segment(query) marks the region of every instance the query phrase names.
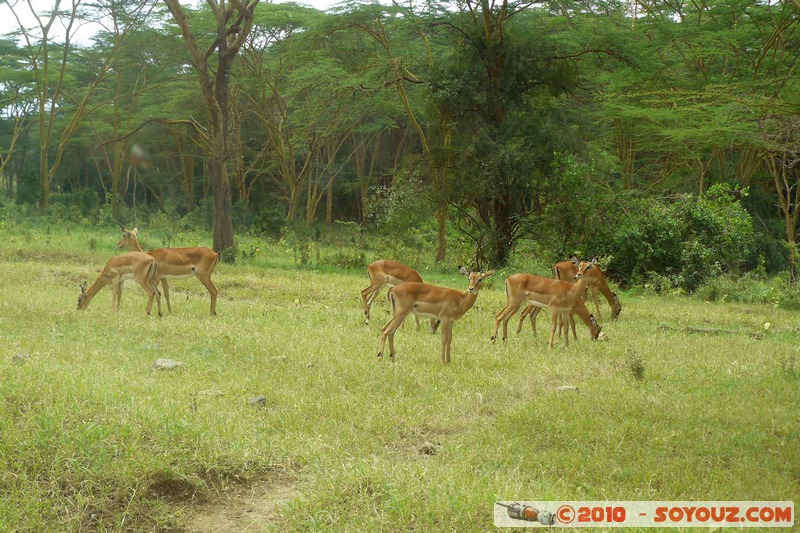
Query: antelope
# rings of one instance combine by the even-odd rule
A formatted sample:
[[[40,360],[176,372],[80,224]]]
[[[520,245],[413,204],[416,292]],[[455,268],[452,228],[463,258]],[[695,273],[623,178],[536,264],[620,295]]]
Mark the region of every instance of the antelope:
[[[161,295],[158,289],[158,263],[155,258],[145,253],[139,252],[129,252],[111,258],[106,264],[94,284],[87,289],[88,281],[79,286],[81,291],[78,301],[77,309],[82,311],[86,309],[95,295],[107,285],[112,284],[112,307],[115,313],[120,309],[123,282],[128,279],[135,279],[142,287],[148,296],[146,312],[150,316],[154,297],[158,300],[158,315],[162,317],[161,308]]]
[[[595,262],[581,262],[576,277],[578,283],[572,284],[564,281],[545,278],[529,274],[515,274],[506,278],[505,285],[507,304],[496,316],[495,328],[491,340],[495,342],[500,323],[503,325],[503,340],[507,339],[507,325],[508,321],[524,302],[537,308],[549,307],[551,311],[551,333],[548,347],[553,348],[556,329],[559,318],[565,325],[571,312],[577,312],[584,320],[594,339],[598,337],[601,329],[592,315],[586,317],[584,312],[585,304],[578,304],[585,291],[588,280],[586,273],[595,267]],[[569,338],[567,330],[564,343],[568,346]]]
[[[195,277],[204,285],[210,294],[211,304],[211,315],[216,315],[216,303],[218,291],[211,280],[211,276],[219,260],[219,253],[205,247],[188,247],[184,248],[162,248],[153,250],[147,253],[158,261],[159,274],[169,314],[172,313],[169,291],[168,279],[187,279]],[[118,249],[127,248],[132,251],[143,252],[138,240],[138,228],[127,230],[121,226],[123,233],[122,239],[116,244]]]
[[[371,306],[377,296],[384,287],[388,286],[390,289],[405,282],[423,282],[419,273],[415,270],[401,263],[395,261],[382,259],[371,263],[367,268],[370,285],[361,291],[361,296],[365,317],[364,324],[370,324],[370,312]],[[432,319],[430,323],[431,332],[435,332],[438,326],[438,322]],[[419,317],[415,316],[416,323],[418,328],[420,328]]]
[[[387,337],[389,342],[389,355],[392,359],[395,353],[393,341],[395,332],[409,314],[440,321],[442,331],[441,360],[442,364],[448,364],[450,360],[453,323],[473,307],[484,280],[492,275],[494,271],[482,272],[472,272],[459,265],[459,272],[470,279],[468,289],[462,293],[453,289],[435,286],[420,282],[406,282],[390,289],[389,294],[393,316],[382,329],[379,342],[378,357],[382,357]]]
[[[601,292],[606,298],[611,308],[611,318],[615,319],[620,315],[621,305],[617,294],[611,291],[604,275],[599,267],[595,267],[589,272],[587,286],[592,288],[592,297],[595,304],[598,319],[602,321],[602,317],[597,292]],[[569,260],[560,262],[553,265],[553,278],[574,283],[580,261],[574,256]],[[536,319],[540,309],[528,305],[522,312],[516,333],[521,331],[523,323],[526,317],[530,316],[531,325],[534,335],[536,331]],[[574,337],[576,338],[574,319],[570,318],[570,324]],[[592,260],[596,264],[596,258]]]

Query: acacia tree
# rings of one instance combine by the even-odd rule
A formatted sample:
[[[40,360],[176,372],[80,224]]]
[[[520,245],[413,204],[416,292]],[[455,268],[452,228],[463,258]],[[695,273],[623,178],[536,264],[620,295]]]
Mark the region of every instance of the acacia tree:
[[[40,186],[39,207],[45,210],[49,205],[49,199],[51,182],[58,169],[67,144],[88,112],[87,105],[96,89],[105,80],[125,38],[125,31],[105,56],[97,58],[93,66],[93,81],[70,94],[68,84],[68,65],[75,50],[73,40],[79,27],[81,0],[71,0],[70,8],[64,12],[60,11],[61,0],[56,0],[53,10],[48,14],[42,15],[28,2],[29,11],[36,21],[36,29],[26,28],[18,14],[16,5],[8,4],[17,22],[27,50],[29,64],[35,79],[38,108],[39,160]],[[63,41],[55,45],[53,41],[53,28],[56,23],[63,25]],[[57,126],[64,122],[56,141]],[[55,157],[51,158],[51,149],[55,145],[56,149]],[[135,5],[134,10],[143,10],[143,4]],[[51,55],[51,46],[57,52]],[[74,106],[70,110],[68,104]]]
[[[203,51],[191,28],[185,12],[178,0],[164,0],[178,26],[192,58],[192,62],[197,74],[204,99],[210,113],[213,139],[212,145],[211,164],[213,177],[214,209],[213,248],[219,252],[230,251],[226,259],[235,260],[235,245],[233,228],[231,187],[227,167],[228,157],[229,117],[230,104],[229,91],[230,76],[234,60],[252,28],[254,20],[254,10],[260,0],[208,0],[208,5],[213,16],[215,26],[210,45]],[[209,60],[216,53],[216,64],[212,69]]]
[[[403,8],[398,4],[388,7],[373,4],[361,6],[344,16],[338,31],[359,43],[365,34],[372,41],[374,50],[365,46],[366,52],[364,64],[368,65],[369,73],[365,76],[374,86],[394,90],[407,120],[411,131],[415,132],[423,158],[421,162],[426,176],[427,200],[433,209],[437,227],[437,247],[435,258],[437,262],[445,260],[447,249],[447,223],[454,185],[448,157],[441,157],[450,150],[452,124],[445,115],[435,113],[426,117],[424,104],[414,98],[422,95],[420,90],[427,82],[420,74],[420,70],[432,68],[434,60],[428,26],[436,17],[430,12],[416,13],[412,4],[409,8]],[[423,63],[418,62],[420,57],[425,58]],[[427,7],[436,11],[435,6]]]
[[[21,67],[24,53],[13,40],[0,39],[0,77],[3,81],[0,85],[0,107],[3,111],[0,117],[4,123],[0,125],[0,134],[2,138],[0,152],[0,175],[5,181],[5,189],[9,197],[13,196],[13,180],[9,165],[19,142],[31,125],[30,115],[35,105],[35,101],[31,97],[30,93],[33,85],[33,80],[27,70]]]
[[[800,220],[800,152],[797,147],[800,143],[800,118],[796,115],[780,115],[772,114],[762,118],[759,125],[762,132],[764,147],[764,160],[777,194],[779,202],[779,208],[784,220],[787,245],[789,249],[789,274],[791,283],[797,283],[797,264],[798,224]]]
[[[564,95],[578,86],[577,59],[593,51],[579,41],[558,38],[560,29],[565,35],[570,28],[558,28],[562,21],[542,10],[528,10],[534,3],[503,0],[467,0],[459,12],[439,25],[448,32],[454,52],[442,69],[435,70],[431,80],[433,98],[441,114],[453,122],[453,166],[458,169],[457,203],[463,231],[468,231],[479,248],[477,261],[499,266],[507,262],[520,230],[519,222],[526,216],[535,184],[551,176],[556,153],[580,147],[580,138],[572,132]]]
[[[95,36],[95,45],[88,53],[98,56],[103,56],[116,47],[119,41],[124,40],[127,44],[114,58],[110,72],[98,91],[88,118],[89,124],[99,144],[96,151],[98,175],[109,175],[112,212],[116,217],[119,211],[124,172],[129,176],[133,168],[140,164],[142,149],[133,136],[134,123],[141,121],[138,111],[140,102],[148,92],[155,91],[174,81],[162,75],[166,68],[167,61],[159,61],[159,49],[164,47],[161,33],[143,27],[145,19],[149,17],[152,6],[145,12],[144,5],[133,5],[133,11],[127,11],[131,4],[97,6],[99,20],[103,21],[104,30]],[[103,182],[104,189],[109,192]]]

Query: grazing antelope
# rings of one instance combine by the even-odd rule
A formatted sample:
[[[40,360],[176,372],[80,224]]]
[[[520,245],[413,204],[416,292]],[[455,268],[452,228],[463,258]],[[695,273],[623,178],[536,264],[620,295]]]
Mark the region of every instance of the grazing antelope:
[[[592,289],[592,297],[595,304],[598,319],[602,321],[602,317],[597,292],[601,292],[606,298],[611,308],[611,318],[615,319],[620,315],[621,305],[617,294],[611,291],[604,275],[600,268],[595,266],[588,274],[587,286]],[[553,278],[574,283],[580,261],[574,256],[569,260],[556,263],[553,267]],[[521,331],[523,323],[526,317],[530,316],[532,331],[536,334],[536,318],[541,309],[529,306],[522,311],[516,333]],[[574,337],[576,338],[574,319],[570,318],[570,324]],[[596,258],[592,261],[597,263]]]
[[[161,296],[158,290],[158,262],[150,255],[140,252],[129,252],[111,258],[106,264],[94,284],[87,289],[87,281],[80,285],[81,293],[78,300],[77,310],[86,310],[95,295],[107,285],[111,284],[113,293],[112,300],[112,307],[115,313],[120,308],[123,282],[128,279],[135,279],[142,287],[148,296],[146,312],[150,316],[154,297],[158,300],[158,315],[161,316]]]
[[[218,291],[211,280],[211,276],[219,260],[219,253],[205,247],[189,247],[185,248],[162,248],[153,250],[147,253],[158,261],[160,278],[169,313],[172,313],[169,291],[168,279],[185,279],[196,277],[207,289],[210,295],[211,303],[211,315],[216,315],[216,303]],[[132,251],[143,252],[138,240],[138,228],[127,230],[121,226],[123,233],[122,239],[116,244],[118,249],[127,248]]]
[[[621,305],[617,294],[611,291],[608,285],[604,274],[600,268],[596,266],[597,257],[591,261],[595,266],[587,274],[587,286],[591,289],[593,301],[594,301],[598,319],[602,321],[602,317],[599,304],[598,291],[605,296],[611,309],[611,318],[615,319],[619,316],[621,309]],[[580,263],[580,262],[574,255],[570,260],[557,263],[553,266],[553,278],[570,282],[574,282]]]
[[[417,316],[441,321],[442,335],[441,362],[448,365],[450,358],[453,322],[459,319],[474,305],[484,280],[493,274],[494,270],[487,272],[471,272],[459,265],[459,272],[469,278],[468,290],[461,292],[453,289],[440,287],[419,282],[406,282],[390,289],[389,294],[393,315],[389,322],[382,328],[379,344],[378,357],[383,355],[385,342],[388,337],[389,343],[389,356],[394,357],[394,346],[393,341],[395,332],[409,314],[413,313]]]
[[[557,324],[559,317],[563,324],[567,324],[570,312],[577,312],[590,330],[593,340],[599,336],[600,328],[593,316],[585,316],[588,312],[584,313],[585,306],[580,299],[585,291],[587,282],[586,273],[595,267],[595,263],[581,262],[576,277],[578,281],[574,284],[559,280],[550,279],[529,274],[517,274],[507,277],[505,284],[507,302],[506,306],[497,314],[492,342],[496,340],[499,324],[503,324],[503,340],[507,338],[507,325],[508,321],[524,302],[539,309],[549,307],[551,311],[551,331],[549,347],[553,348]],[[565,342],[568,347],[569,338],[567,329],[565,337]]]
[[[388,260],[377,260],[369,265],[367,269],[370,285],[361,291],[362,305],[363,303],[365,318],[364,323],[369,325],[370,319],[370,312],[371,306],[377,296],[384,287],[388,286],[390,289],[405,282],[421,282],[423,281],[419,273],[415,270],[399,262]],[[432,319],[430,322],[431,331],[435,332],[438,326],[438,322]],[[415,316],[418,329],[420,325],[419,317]]]

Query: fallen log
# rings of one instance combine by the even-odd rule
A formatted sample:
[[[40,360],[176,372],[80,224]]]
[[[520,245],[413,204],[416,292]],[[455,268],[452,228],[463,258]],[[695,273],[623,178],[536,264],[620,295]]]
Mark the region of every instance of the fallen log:
[[[680,331],[689,333],[712,334],[743,334],[758,339],[763,338],[763,333],[759,332],[754,332],[713,328],[701,328],[690,326],[682,328],[677,328],[669,326],[661,325],[658,326],[658,330]]]

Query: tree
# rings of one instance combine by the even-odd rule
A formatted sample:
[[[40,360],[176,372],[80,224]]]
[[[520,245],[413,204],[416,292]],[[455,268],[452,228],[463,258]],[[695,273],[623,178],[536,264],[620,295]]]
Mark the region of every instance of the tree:
[[[554,153],[580,149],[582,141],[576,130],[565,94],[577,89],[579,81],[577,59],[592,52],[584,43],[571,41],[562,37],[570,28],[558,25],[562,22],[543,10],[530,10],[532,2],[485,1],[464,2],[461,12],[438,24],[449,33],[453,55],[441,68],[434,70],[430,80],[432,99],[441,115],[452,123],[454,153],[446,158],[458,172],[458,197],[453,200],[459,207],[462,226],[480,248],[478,260],[493,265],[505,264],[518,237],[520,220],[527,214],[537,182],[552,175]]]
[[[2,112],[0,128],[0,144],[3,148],[0,152],[0,174],[6,182],[4,188],[9,197],[13,196],[13,178],[9,163],[11,162],[18,144],[31,125],[30,115],[35,105],[35,101],[31,96],[33,80],[27,70],[21,67],[24,51],[19,48],[13,40],[1,39],[0,44],[0,77],[3,81],[0,85],[0,108]]]
[[[368,66],[368,77],[374,86],[392,89],[399,100],[411,130],[416,133],[423,157],[421,161],[414,159],[414,164],[422,165],[427,175],[428,195],[426,199],[432,205],[437,225],[437,250],[435,256],[437,262],[445,260],[447,248],[447,238],[446,229],[452,194],[452,174],[445,166],[450,160],[442,155],[448,151],[451,139],[451,122],[437,122],[437,115],[425,116],[424,104],[415,100],[415,96],[420,96],[418,89],[427,82],[418,74],[420,70],[432,67],[434,62],[429,35],[426,27],[432,20],[430,13],[417,14],[412,6],[406,9],[396,4],[390,8],[377,5],[364,5],[345,16],[338,31],[354,30],[352,39],[359,40],[361,35],[367,35],[375,48],[369,51],[371,59],[365,62]],[[420,65],[417,58],[425,58]]]
[[[114,41],[112,48],[103,57],[95,57],[96,62],[91,64],[93,75],[90,82],[78,90],[71,90],[68,72],[71,64],[76,61],[70,57],[75,51],[73,39],[79,26],[81,0],[71,0],[71,8],[65,13],[59,11],[61,0],[56,0],[54,8],[48,15],[42,16],[28,3],[31,15],[36,19],[38,35],[34,35],[32,30],[25,27],[14,7],[8,4],[17,21],[27,49],[29,63],[36,81],[36,90],[38,102],[39,163],[40,183],[39,208],[48,208],[51,183],[58,169],[67,144],[88,112],[87,105],[96,89],[105,81],[128,32],[124,31]],[[57,21],[64,23],[64,41],[55,46],[52,40],[52,28]],[[144,9],[144,4],[133,2],[130,13],[137,13]],[[51,148],[55,143],[56,155],[51,161]],[[62,127],[56,141],[57,126]],[[82,58],[91,63],[92,58]],[[125,30],[133,29],[132,25]]]
[[[227,166],[228,160],[229,114],[230,107],[229,92],[230,76],[234,60],[252,28],[254,20],[254,10],[260,0],[228,0],[209,0],[208,4],[214,19],[215,29],[211,43],[204,52],[192,31],[187,16],[178,0],[164,0],[178,26],[192,58],[192,62],[197,74],[203,96],[211,116],[212,134],[213,139],[211,161],[213,178],[214,210],[213,248],[224,257],[235,261],[235,246],[233,226],[231,189]],[[216,53],[216,66],[212,69],[208,59]]]

